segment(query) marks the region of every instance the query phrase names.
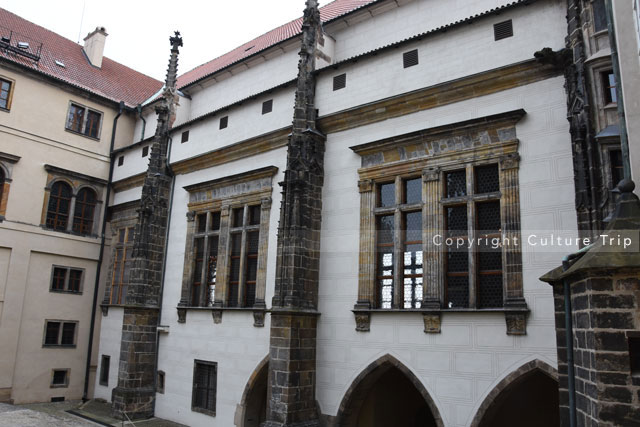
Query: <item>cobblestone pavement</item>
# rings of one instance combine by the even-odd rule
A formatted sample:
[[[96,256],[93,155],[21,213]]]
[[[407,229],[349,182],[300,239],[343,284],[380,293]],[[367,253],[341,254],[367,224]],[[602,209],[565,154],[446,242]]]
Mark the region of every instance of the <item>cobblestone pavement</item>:
[[[68,409],[74,408],[78,406],[78,402],[61,402],[59,403],[52,403],[21,405],[16,406],[7,404],[0,403],[0,427],[77,427],[96,426],[97,424],[87,421],[64,412]]]

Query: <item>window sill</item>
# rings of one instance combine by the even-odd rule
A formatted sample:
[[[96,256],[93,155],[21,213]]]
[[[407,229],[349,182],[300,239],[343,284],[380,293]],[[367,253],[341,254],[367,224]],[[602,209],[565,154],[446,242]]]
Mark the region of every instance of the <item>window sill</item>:
[[[51,386],[50,384],[50,388],[68,388],[68,384],[54,385],[52,384]]]
[[[441,333],[441,317],[443,313],[504,313],[506,322],[506,331],[507,335],[526,335],[526,319],[530,310],[526,306],[512,307],[486,308],[481,309],[467,308],[428,308],[406,309],[370,309],[354,308],[352,311],[354,314],[356,322],[356,331],[363,332],[370,332],[370,318],[372,313],[392,313],[396,314],[401,313],[421,313],[423,317],[425,333]]]
[[[65,294],[82,295],[82,291],[76,291],[62,290],[58,290],[50,289],[51,294],[52,293]]]
[[[97,137],[93,137],[85,134],[81,132],[78,132],[74,130],[67,128],[64,130],[75,135],[81,136],[86,138],[92,140],[99,142],[101,138]]]
[[[215,324],[220,324],[222,321],[222,314],[224,311],[231,312],[252,312],[254,320],[254,327],[264,327],[265,314],[267,311],[266,306],[263,304],[250,307],[210,307],[188,306],[177,306],[178,318],[178,323],[186,323],[186,317],[187,311],[210,311]]]
[[[48,348],[67,349],[75,349],[76,347],[76,345],[68,345],[50,344],[43,344],[42,348]]]
[[[7,113],[11,112],[10,111],[10,109],[5,108],[1,108],[0,106],[0,111]]]
[[[96,239],[100,236],[93,234],[83,234],[72,231],[64,230],[59,230],[52,228],[50,228],[43,224],[39,226],[44,230],[54,232],[63,233],[65,234],[83,238]]]
[[[200,413],[214,417],[216,416],[216,412],[202,408],[197,407],[193,407],[190,409],[194,412],[196,412]]]

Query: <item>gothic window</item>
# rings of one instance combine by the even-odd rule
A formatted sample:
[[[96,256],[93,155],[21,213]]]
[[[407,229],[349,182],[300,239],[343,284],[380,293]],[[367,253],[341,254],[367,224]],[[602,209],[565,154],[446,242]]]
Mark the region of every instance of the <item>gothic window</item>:
[[[133,248],[133,243],[134,227],[127,227],[117,230],[115,244],[112,243],[114,247],[113,258],[113,265],[111,275],[111,291],[109,299],[109,304],[122,304],[126,295],[132,261],[131,256]]]
[[[185,187],[190,194],[184,275],[181,300],[178,308],[181,320],[186,312],[181,307],[208,307],[214,309],[214,315],[224,308],[261,310],[265,309],[266,264],[269,216],[271,205],[271,180],[278,168],[268,167],[245,173],[191,186]]]
[[[79,133],[92,138],[98,139],[100,132],[102,113],[88,108],[84,106],[74,103],[70,103],[67,116],[66,129],[75,132]]]
[[[52,185],[49,197],[46,222],[46,227],[58,231],[63,231],[67,229],[67,227],[70,211],[70,206],[72,195],[72,191],[71,186],[62,181],[58,181]]]
[[[525,114],[522,109],[461,123],[449,125],[352,147],[362,158],[359,187],[361,196],[360,247],[358,299],[354,308],[357,330],[368,331],[371,313],[389,311],[421,311],[425,315],[425,332],[439,332],[439,313],[455,310],[503,309],[507,318],[508,333],[523,334],[523,317],[528,310],[523,295],[520,238],[517,140],[515,136],[515,123]]]
[[[216,412],[217,375],[217,363],[207,361],[195,360],[194,365],[192,399],[192,410],[210,415],[215,416]]]

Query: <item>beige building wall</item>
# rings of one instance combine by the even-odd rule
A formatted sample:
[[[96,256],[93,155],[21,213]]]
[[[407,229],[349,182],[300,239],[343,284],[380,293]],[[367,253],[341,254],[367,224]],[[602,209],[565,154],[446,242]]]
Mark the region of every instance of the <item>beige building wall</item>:
[[[0,78],[12,81],[12,100],[9,112],[0,110],[0,152],[20,157],[11,167],[11,179],[4,218],[0,223],[0,345],[0,401],[19,403],[48,401],[52,398],[78,399],[82,398],[97,264],[100,248],[100,238],[110,161],[109,154],[114,119],[119,110],[116,103],[106,102],[74,88],[46,80],[35,74],[21,71],[3,63],[0,69]],[[83,236],[47,229],[43,226],[46,216],[47,185],[52,175],[44,166],[49,165],[97,179],[98,205],[91,236]],[[95,139],[66,130],[66,122],[70,101],[102,113],[99,137]],[[75,347],[43,347],[46,320],[77,321]],[[50,292],[53,265],[83,269],[81,293]],[[133,139],[134,117],[129,113],[123,113],[117,123],[116,143],[122,144]],[[98,306],[95,325],[91,381],[95,378],[101,314]],[[67,387],[51,388],[53,369],[70,369]],[[77,190],[84,179],[73,179]],[[103,270],[101,286],[107,274]]]

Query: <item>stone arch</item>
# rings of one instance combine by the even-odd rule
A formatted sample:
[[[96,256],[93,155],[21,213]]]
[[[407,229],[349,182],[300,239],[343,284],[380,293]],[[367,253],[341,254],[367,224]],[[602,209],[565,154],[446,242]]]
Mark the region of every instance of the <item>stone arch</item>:
[[[259,426],[261,420],[260,415],[263,409],[262,404],[266,405],[268,379],[269,356],[267,355],[260,361],[250,376],[244,389],[240,403],[236,411],[235,420],[235,425],[239,427],[255,427]],[[266,415],[266,406],[264,407]]]
[[[392,370],[397,370],[407,380],[414,386],[416,390],[427,405],[433,420],[433,424],[438,427],[443,427],[444,425],[438,409],[435,403],[422,383],[414,374],[411,370],[393,356],[388,354],[381,357],[369,365],[355,378],[345,394],[341,402],[336,419],[338,427],[349,427],[356,426],[360,410],[365,402],[372,387],[386,374]]]
[[[503,378],[489,393],[485,398],[479,407],[469,427],[480,427],[487,416],[491,415],[491,410],[505,398],[516,386],[520,385],[535,375],[541,375],[552,380],[557,384],[558,378],[557,370],[548,364],[538,359],[535,359],[526,363]],[[559,408],[556,412],[559,412]]]

